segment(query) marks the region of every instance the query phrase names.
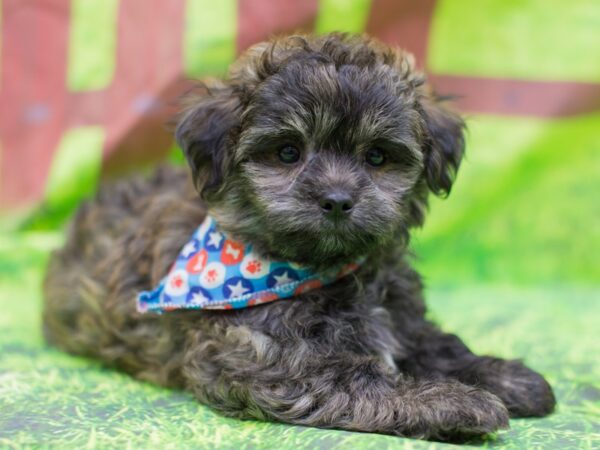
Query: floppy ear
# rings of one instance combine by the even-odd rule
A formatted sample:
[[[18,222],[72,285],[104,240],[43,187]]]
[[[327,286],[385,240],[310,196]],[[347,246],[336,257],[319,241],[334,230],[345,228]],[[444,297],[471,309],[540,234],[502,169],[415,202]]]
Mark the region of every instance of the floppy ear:
[[[456,173],[460,165],[464,151],[464,134],[465,124],[459,115],[444,107],[441,100],[434,95],[427,95],[421,102],[422,112],[425,124],[425,141],[424,145],[425,163],[424,176],[430,190],[438,196],[447,196],[450,192]]]
[[[182,149],[191,169],[195,187],[203,197],[218,190],[221,185],[225,173],[230,162],[230,153],[228,149],[231,143],[233,133],[239,125],[241,105],[238,97],[230,86],[220,83],[206,89],[204,95],[192,97],[188,102],[189,106],[184,112],[176,128],[175,136],[178,144]]]

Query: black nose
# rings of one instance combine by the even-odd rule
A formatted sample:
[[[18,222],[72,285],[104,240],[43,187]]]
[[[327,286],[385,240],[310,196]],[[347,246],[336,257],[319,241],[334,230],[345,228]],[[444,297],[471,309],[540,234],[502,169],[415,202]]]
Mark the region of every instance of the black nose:
[[[319,204],[323,212],[327,217],[336,218],[342,217],[348,215],[351,211],[353,207],[353,201],[350,195],[344,192],[334,191],[323,195],[319,200]]]

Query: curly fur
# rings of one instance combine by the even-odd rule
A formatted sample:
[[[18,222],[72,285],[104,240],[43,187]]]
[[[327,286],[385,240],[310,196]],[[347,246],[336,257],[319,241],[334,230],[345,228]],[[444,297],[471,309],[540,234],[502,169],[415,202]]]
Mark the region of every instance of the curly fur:
[[[199,96],[192,96],[175,132],[188,160],[192,177],[180,169],[162,168],[150,179],[136,178],[103,187],[95,199],[82,205],[72,223],[65,247],[52,255],[45,284],[44,332],[49,342],[69,352],[97,358],[138,378],[163,385],[188,388],[202,402],[229,416],[437,439],[452,439],[488,433],[507,426],[509,416],[542,416],[552,412],[555,402],[550,385],[538,374],[518,362],[474,355],[456,336],[446,334],[426,320],[420,277],[408,264],[406,246],[410,229],[423,223],[428,194],[448,195],[463,153],[463,121],[443,106],[414,68],[411,56],[367,38],[335,34],[322,37],[295,36],[276,39],[251,47],[232,67],[226,81],[207,81]],[[160,316],[136,313],[135,294],[157,284],[208,210],[236,238],[253,243],[265,255],[292,260],[318,268],[359,255],[368,258],[359,271],[329,286],[286,300],[235,311],[175,311]],[[323,218],[316,201],[321,193],[334,188],[350,193],[355,205],[350,219],[335,225]],[[302,161],[288,167],[277,161],[277,148],[291,142],[302,150]],[[363,163],[365,151],[374,145],[384,149],[389,162],[377,170]]]

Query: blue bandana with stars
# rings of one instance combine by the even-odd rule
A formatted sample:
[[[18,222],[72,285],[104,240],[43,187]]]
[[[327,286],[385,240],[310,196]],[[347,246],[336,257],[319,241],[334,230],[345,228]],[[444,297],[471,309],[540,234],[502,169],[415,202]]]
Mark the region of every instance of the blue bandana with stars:
[[[327,285],[355,271],[360,265],[360,261],[333,268],[321,273],[316,273],[294,263],[268,260],[253,252],[252,244],[246,245],[232,239],[222,232],[211,217],[207,216],[181,251],[169,272],[154,290],[139,292],[137,300],[137,308],[139,312],[154,312],[159,313],[179,309],[226,309],[243,308],[294,296]]]

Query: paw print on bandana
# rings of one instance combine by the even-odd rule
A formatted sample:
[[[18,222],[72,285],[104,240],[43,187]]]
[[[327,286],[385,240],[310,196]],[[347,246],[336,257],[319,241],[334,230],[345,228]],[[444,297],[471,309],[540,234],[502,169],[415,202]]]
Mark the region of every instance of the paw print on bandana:
[[[207,289],[212,289],[221,286],[224,282],[226,270],[224,265],[218,262],[210,262],[204,269],[201,274],[199,278],[199,282],[201,286]]]
[[[243,277],[250,279],[256,279],[261,278],[268,274],[270,266],[270,261],[261,258],[252,252],[249,252],[243,259],[241,263],[240,270]]]
[[[248,262],[246,266],[246,270],[251,273],[254,274],[258,273],[262,268],[262,262],[257,260],[252,260]]]
[[[186,271],[182,269],[176,269],[169,275],[165,285],[165,293],[170,296],[174,297],[185,294],[189,288],[188,281],[188,275]]]

